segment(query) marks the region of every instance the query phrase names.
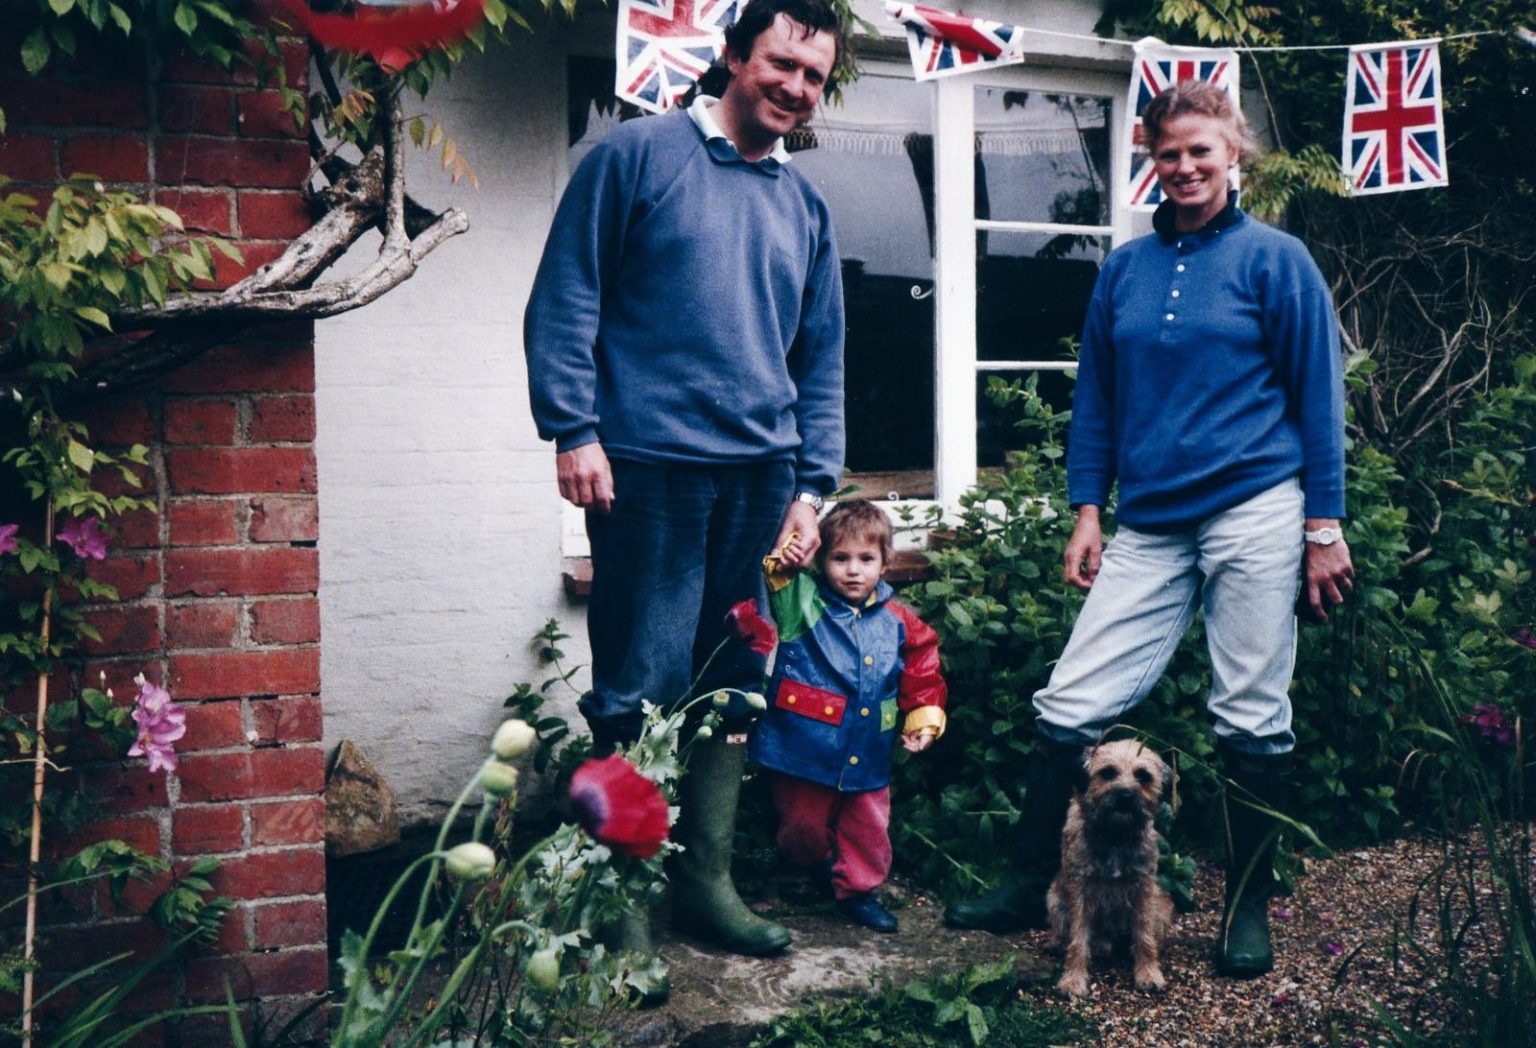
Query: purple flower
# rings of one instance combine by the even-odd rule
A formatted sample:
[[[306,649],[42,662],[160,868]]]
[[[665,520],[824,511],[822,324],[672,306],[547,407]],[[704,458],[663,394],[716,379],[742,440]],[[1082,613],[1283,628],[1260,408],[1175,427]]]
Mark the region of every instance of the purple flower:
[[[1345,947],[1340,942],[1333,940],[1328,940],[1323,945],[1324,952],[1331,956],[1337,957],[1342,955],[1345,951]]]
[[[85,516],[71,519],[61,527],[55,538],[67,543],[78,557],[100,560],[105,559],[107,552],[106,535],[99,519],[94,516]]]
[[[20,524],[0,524],[0,555],[12,552],[18,547],[17,535],[19,531]]]
[[[134,679],[140,688],[131,717],[138,726],[138,737],[128,752],[128,756],[148,756],[150,771],[175,771],[178,759],[171,744],[186,733],[186,712],[175,704],[166,690],[149,682],[141,673]]]
[[[1522,627],[1515,632],[1513,639],[1519,644],[1529,649],[1536,650],[1536,636],[1530,627]]]
[[[1292,998],[1289,993],[1283,991],[1272,994],[1271,1001],[1272,1006],[1281,1007],[1288,1005],[1292,1002]]]
[[[1271,912],[1271,916],[1278,920],[1287,920],[1291,918],[1294,912],[1292,908],[1287,906],[1277,906]]]
[[[1483,738],[1502,748],[1512,748],[1516,734],[1503,709],[1491,702],[1475,706],[1472,712],[1461,717],[1462,722],[1476,726]]]

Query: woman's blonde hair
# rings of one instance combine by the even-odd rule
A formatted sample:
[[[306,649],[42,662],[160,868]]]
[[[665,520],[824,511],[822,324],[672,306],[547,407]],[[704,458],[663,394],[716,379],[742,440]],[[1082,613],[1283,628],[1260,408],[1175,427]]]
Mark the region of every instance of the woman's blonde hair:
[[[1241,111],[1224,89],[1205,81],[1181,81],[1157,96],[1144,109],[1141,117],[1145,144],[1155,155],[1165,122],[1186,115],[1198,115],[1214,119],[1221,123],[1223,134],[1241,163],[1249,163],[1260,152]]]

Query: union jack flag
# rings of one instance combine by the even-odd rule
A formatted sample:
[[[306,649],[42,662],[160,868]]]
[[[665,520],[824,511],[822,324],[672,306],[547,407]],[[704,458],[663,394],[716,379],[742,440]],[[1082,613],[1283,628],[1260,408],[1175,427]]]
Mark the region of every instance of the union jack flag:
[[[655,113],[666,112],[693,86],[724,49],[724,29],[735,21],[739,0],[620,0],[618,15],[617,64],[615,92],[620,99]]]
[[[1448,184],[1437,39],[1393,44],[1362,45],[1351,48],[1342,151],[1342,159],[1353,196],[1444,186]]]
[[[1141,115],[1148,103],[1164,91],[1180,82],[1196,80],[1207,81],[1225,89],[1236,105],[1240,104],[1237,55],[1233,50],[1174,47],[1155,41],[1137,44],[1135,50],[1135,68],[1129,91],[1128,105],[1134,117],[1131,123],[1130,208],[1153,211],[1163,198],[1151,155],[1145,144]],[[1233,171],[1232,187],[1237,188],[1237,172]]]
[[[920,81],[974,71],[985,66],[1022,63],[1024,59],[1022,43],[1024,31],[1021,27],[966,17],[930,7],[887,0],[885,7],[888,14],[906,27],[915,78]]]

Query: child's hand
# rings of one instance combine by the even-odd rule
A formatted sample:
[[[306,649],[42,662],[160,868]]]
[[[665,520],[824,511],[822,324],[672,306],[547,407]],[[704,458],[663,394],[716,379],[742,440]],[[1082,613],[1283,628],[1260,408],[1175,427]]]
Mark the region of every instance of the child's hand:
[[[792,575],[798,572],[799,568],[790,565],[797,565],[806,554],[808,545],[799,531],[792,531],[785,539],[769,556],[774,562],[774,570],[785,575]]]
[[[903,748],[912,753],[921,753],[931,746],[936,736],[929,730],[922,730],[917,732],[902,734],[901,741]]]

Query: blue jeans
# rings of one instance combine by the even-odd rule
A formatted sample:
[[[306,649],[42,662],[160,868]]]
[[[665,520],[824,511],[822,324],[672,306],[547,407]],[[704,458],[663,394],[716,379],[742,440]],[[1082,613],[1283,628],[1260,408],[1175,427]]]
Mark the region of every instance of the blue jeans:
[[[1303,501],[1298,482],[1293,478],[1209,519],[1193,529],[1171,534],[1149,534],[1122,527],[1105,549],[1099,573],[1047,686],[1034,695],[1040,732],[1056,742],[1089,745],[1147,695],[1162,674],[1199,606],[1203,607],[1212,671],[1209,705],[1217,735],[1233,749],[1248,754],[1282,754],[1294,748],[1288,689],[1294,667],[1296,632],[1294,605],[1299,592],[1303,551]]]
[[[586,519],[593,563],[593,582],[587,614],[592,660],[592,688],[578,704],[598,740],[629,741],[639,736],[643,699],[667,709],[688,697],[692,680],[705,668],[696,690],[699,694],[722,687],[761,690],[765,661],[739,642],[728,643],[715,655],[726,635],[723,622],[728,607],[746,598],[765,604],[762,562],[776,538],[794,488],[793,466],[783,461],[736,465],[657,464],[613,459],[615,497],[611,513],[588,512]]]

